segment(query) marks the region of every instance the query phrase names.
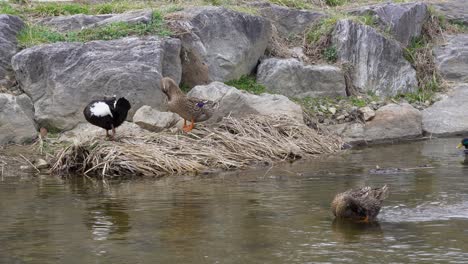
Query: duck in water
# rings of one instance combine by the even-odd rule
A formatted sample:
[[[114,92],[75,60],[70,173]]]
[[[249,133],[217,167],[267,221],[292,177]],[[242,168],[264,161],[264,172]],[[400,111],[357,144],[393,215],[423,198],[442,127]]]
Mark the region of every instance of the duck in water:
[[[85,117],[88,122],[94,125],[102,128],[106,130],[106,137],[109,137],[113,140],[115,137],[115,129],[122,124],[125,120],[127,116],[128,112],[131,108],[129,101],[123,97],[118,99],[114,96],[112,99],[96,100],[91,101],[85,108],[83,112]],[[112,135],[109,135],[109,130],[112,130]]]
[[[465,147],[465,149],[463,150],[466,155],[468,155],[468,138],[464,138],[460,141],[462,142],[458,144],[457,147],[458,148],[460,149],[461,148]]]
[[[168,110],[172,112],[176,113],[184,119],[184,124],[183,129],[186,133],[190,131],[195,127],[195,122],[199,122],[208,120],[213,114],[215,109],[218,107],[218,103],[193,97],[189,97],[183,93],[179,87],[174,80],[168,77],[161,78],[161,89],[166,95],[168,99]],[[191,121],[191,125],[187,125],[187,120]]]
[[[375,220],[381,208],[383,201],[388,196],[388,187],[386,185],[380,188],[372,188],[368,186],[357,189],[353,189],[336,195],[331,205],[332,211],[336,218],[345,219],[360,222],[371,222]]]

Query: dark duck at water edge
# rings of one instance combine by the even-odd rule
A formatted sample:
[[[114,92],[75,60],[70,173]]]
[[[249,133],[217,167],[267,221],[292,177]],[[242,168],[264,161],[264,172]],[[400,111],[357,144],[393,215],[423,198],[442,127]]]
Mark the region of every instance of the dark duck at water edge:
[[[126,120],[128,112],[131,108],[130,102],[126,98],[122,97],[118,99],[115,97],[111,99],[97,100],[91,101],[85,108],[83,112],[85,117],[88,122],[94,125],[102,128],[106,130],[106,137],[111,137],[109,138],[114,139],[115,135],[115,129],[119,126]],[[109,130],[112,130],[112,136],[109,135]]]
[[[377,216],[380,211],[383,201],[388,196],[388,187],[386,185],[380,188],[372,188],[368,186],[357,189],[353,189],[336,195],[331,205],[332,211],[336,218],[345,219],[358,222],[370,222],[375,221]]]
[[[215,109],[218,107],[218,103],[193,97],[189,97],[185,95],[174,80],[168,77],[161,78],[161,89],[163,93],[165,93],[168,99],[168,110],[172,112],[176,113],[184,119],[184,123],[183,130],[187,132],[191,131],[194,127],[196,122],[200,122],[208,120],[213,114]],[[187,120],[191,121],[191,125],[187,125]]]
[[[461,148],[465,147],[465,149],[463,150],[466,155],[468,155],[468,138],[464,138],[460,141],[462,142],[458,144],[457,147],[457,148]]]

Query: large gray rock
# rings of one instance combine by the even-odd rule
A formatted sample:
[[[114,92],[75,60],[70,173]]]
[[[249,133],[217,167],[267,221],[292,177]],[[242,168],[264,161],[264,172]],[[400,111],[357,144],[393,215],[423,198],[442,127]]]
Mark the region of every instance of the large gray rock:
[[[179,56],[180,46],[180,41],[176,39],[152,37],[144,39],[132,37],[110,41],[96,41],[85,43],[58,43],[33,47],[22,51],[13,57],[12,62],[18,81],[25,92],[31,97],[35,107],[35,118],[42,127],[66,130],[70,129],[80,122],[84,121],[82,110],[91,100],[114,95],[127,97],[132,105],[128,118],[132,118],[134,112],[143,105],[149,105],[157,109],[165,109],[164,100],[165,96],[159,88],[161,76],[169,76],[178,82],[180,81],[181,69]]]
[[[264,18],[234,11],[219,7],[197,7],[171,14],[166,17],[170,26],[182,41],[182,61],[183,71],[182,82],[191,87],[200,84],[204,84],[214,81],[225,81],[239,78],[243,75],[250,74],[257,64],[259,59],[264,53],[271,35],[271,24]]]
[[[302,108],[283,95],[269,94],[254,95],[226,85],[220,82],[213,82],[208,85],[202,85],[194,87],[187,95],[203,99],[219,102],[219,107],[211,119],[208,119],[212,122],[216,122],[229,115],[236,117],[250,114],[265,115],[285,115],[300,121],[303,122]]]
[[[465,0],[451,0],[447,1],[438,1],[437,3],[433,3],[433,6],[441,13],[450,21],[458,23],[461,23],[465,25],[468,25],[468,8],[467,1]]]
[[[415,138],[422,135],[422,118],[420,112],[409,104],[404,103],[400,105],[394,104],[389,104],[377,110],[373,119],[365,124],[357,123],[352,123],[343,125],[338,133],[343,137],[345,141],[351,144],[370,143],[377,143],[402,140],[400,139]]]
[[[377,18],[377,21],[383,29],[392,34],[395,39],[401,42],[404,46],[408,45],[412,38],[415,37],[420,36],[423,24],[424,24],[428,16],[428,9],[425,3],[418,2],[416,3],[408,3],[402,4],[388,3],[363,7],[351,13],[362,15],[365,14],[370,14]]]
[[[34,121],[32,118],[32,112],[33,110],[32,103],[26,95],[16,96],[8,94],[0,93],[0,145],[12,143],[19,143],[19,144],[31,141],[36,137],[37,133]]]
[[[423,121],[423,130],[428,134],[433,135],[444,136],[468,134],[468,120],[467,116],[468,110],[468,84],[463,84],[456,87],[448,93],[448,96],[422,111]]]
[[[162,112],[154,109],[149,106],[143,106],[139,109],[138,109],[133,118],[133,122],[138,125],[142,128],[154,132],[159,132],[167,128],[170,128],[176,125],[182,118],[175,113],[167,112]]]
[[[80,123],[75,127],[71,130],[66,131],[60,134],[58,140],[63,141],[80,142],[98,137],[104,139],[106,138],[106,134],[105,130],[101,128],[88,123]],[[143,135],[148,132],[137,125],[131,122],[125,121],[122,125],[116,128],[116,135],[115,137],[117,141],[121,138],[130,137],[134,137]]]
[[[0,91],[8,89],[14,82],[14,78],[13,73],[11,67],[11,59],[13,55],[17,52],[17,43],[16,36],[20,30],[25,26],[24,22],[19,18],[15,16],[7,15],[0,15]]]
[[[60,32],[64,32],[80,30],[93,27],[102,26],[112,23],[119,22],[125,22],[130,24],[139,23],[149,23],[152,18],[152,10],[135,10],[120,14],[89,15],[79,14],[76,15],[51,17],[45,18],[39,21],[40,24],[51,27],[55,29]]]
[[[255,2],[251,4],[251,5],[257,8],[259,15],[269,20],[276,28],[281,37],[287,38],[288,37],[303,33],[311,24],[320,19],[326,16],[325,13],[316,11],[295,9],[277,5],[265,2]]]
[[[459,34],[461,35],[449,36],[445,36],[448,42],[434,49],[435,61],[438,68],[442,76],[446,79],[451,81],[460,82],[468,82],[468,34]]]
[[[264,85],[269,92],[282,94],[287,96],[300,98],[309,96],[311,97],[328,96],[332,97],[337,96],[346,96],[346,89],[344,76],[340,68],[329,65],[305,65],[301,62],[295,59],[281,59],[271,58],[263,61],[259,66],[257,73],[257,82]]]
[[[405,60],[402,49],[397,41],[385,38],[382,34],[378,33],[374,28],[354,22],[350,20],[340,20],[336,25],[332,37],[332,41],[338,52],[338,58],[340,62],[348,62],[353,68],[351,75],[354,86],[363,92],[368,91],[375,92],[377,95],[390,96],[400,93],[415,92],[417,85],[416,72],[408,61]]]

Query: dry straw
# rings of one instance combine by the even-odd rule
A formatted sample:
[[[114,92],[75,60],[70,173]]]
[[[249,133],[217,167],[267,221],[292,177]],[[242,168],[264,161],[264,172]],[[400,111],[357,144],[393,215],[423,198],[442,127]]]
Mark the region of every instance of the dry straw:
[[[241,168],[260,163],[272,163],[276,161],[293,160],[323,154],[337,152],[343,143],[340,138],[318,132],[291,118],[280,117],[249,116],[242,119],[224,118],[222,122],[210,127],[201,125],[191,134],[175,134],[167,132],[157,133],[147,133],[137,136],[130,137],[123,135],[114,142],[106,141],[100,136],[70,145],[57,152],[54,165],[51,170],[56,173],[83,173],[90,176],[100,176],[104,177],[136,175],[141,176],[161,176],[171,174],[195,173],[211,168],[218,168],[227,170]]]

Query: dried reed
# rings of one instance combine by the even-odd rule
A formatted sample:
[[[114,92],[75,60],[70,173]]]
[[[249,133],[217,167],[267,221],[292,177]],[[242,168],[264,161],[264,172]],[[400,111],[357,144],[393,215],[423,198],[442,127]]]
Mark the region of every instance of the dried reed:
[[[157,133],[149,133],[135,137],[120,136],[115,142],[104,141],[101,137],[97,137],[73,144],[63,148],[56,154],[52,172],[59,173],[83,173],[89,176],[100,176],[104,177],[130,175],[147,176],[160,176],[171,174],[195,173],[210,168],[232,169],[241,168],[258,163],[269,163],[285,160],[292,160],[339,151],[342,144],[341,139],[332,135],[325,135],[291,118],[281,117],[248,116],[242,119],[237,119],[230,117],[224,118],[222,122],[210,127],[201,124],[191,134],[176,134],[167,132]]]

